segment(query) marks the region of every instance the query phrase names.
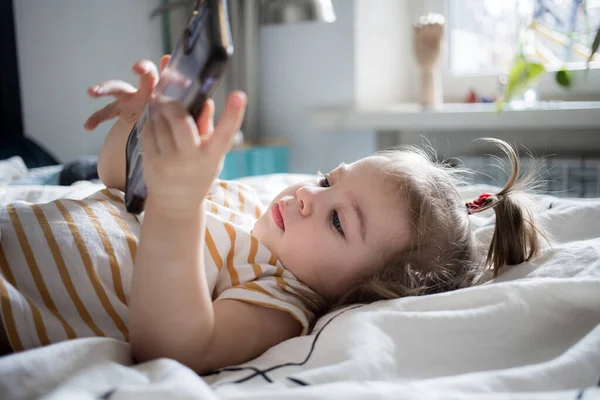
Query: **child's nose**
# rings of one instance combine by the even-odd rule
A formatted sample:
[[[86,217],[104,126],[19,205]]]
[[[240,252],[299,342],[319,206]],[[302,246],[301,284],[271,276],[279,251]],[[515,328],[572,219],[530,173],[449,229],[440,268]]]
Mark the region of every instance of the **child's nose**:
[[[308,216],[312,213],[313,209],[314,200],[315,192],[314,188],[309,186],[305,186],[298,189],[296,193],[297,204],[299,213],[304,216]]]

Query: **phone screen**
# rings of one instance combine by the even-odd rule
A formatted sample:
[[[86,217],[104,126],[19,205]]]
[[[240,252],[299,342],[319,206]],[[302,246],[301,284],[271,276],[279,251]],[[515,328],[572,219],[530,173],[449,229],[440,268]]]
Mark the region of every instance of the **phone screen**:
[[[211,9],[204,0],[194,12],[187,28],[172,54],[170,62],[160,74],[160,79],[151,98],[130,134],[126,149],[127,165],[127,180],[126,203],[130,203],[132,195],[145,200],[147,191],[142,172],[142,152],[140,140],[140,134],[149,118],[158,108],[163,100],[178,100],[192,113],[199,114],[206,99],[209,95],[219,76],[214,76],[208,65],[213,43],[211,24]],[[195,119],[198,115],[193,115]]]

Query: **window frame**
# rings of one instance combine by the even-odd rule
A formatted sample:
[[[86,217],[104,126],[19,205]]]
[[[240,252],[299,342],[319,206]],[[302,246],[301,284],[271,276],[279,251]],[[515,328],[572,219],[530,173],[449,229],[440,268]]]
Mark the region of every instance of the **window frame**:
[[[571,65],[570,69],[573,80],[573,86],[569,89],[562,88],[555,82],[553,73],[556,69],[549,68],[540,80],[537,86],[539,100],[588,100],[597,99],[600,95],[600,62],[591,62],[590,68],[587,72],[585,67]],[[495,72],[472,74],[457,74],[450,71],[451,44],[446,38],[444,42],[443,55],[440,65],[440,69],[445,101],[462,101],[470,89],[474,88],[479,93],[486,96],[496,95],[498,86],[498,76],[508,72]],[[449,15],[449,0],[417,0],[413,2],[411,16],[414,21],[421,15],[429,13],[438,13],[446,16]],[[446,18],[446,34],[452,29],[450,18]]]

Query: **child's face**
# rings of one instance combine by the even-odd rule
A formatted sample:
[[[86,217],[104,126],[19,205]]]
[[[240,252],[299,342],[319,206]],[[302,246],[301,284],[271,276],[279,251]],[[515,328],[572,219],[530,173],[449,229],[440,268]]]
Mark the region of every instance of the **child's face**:
[[[302,183],[288,188],[277,196],[254,226],[253,234],[274,253],[288,270],[318,293],[331,298],[335,298],[348,291],[359,278],[376,272],[372,269],[386,252],[407,248],[410,242],[411,226],[407,208],[392,185],[386,182],[386,174],[380,169],[385,160],[381,157],[375,156],[366,158],[349,165],[343,164],[321,179]]]

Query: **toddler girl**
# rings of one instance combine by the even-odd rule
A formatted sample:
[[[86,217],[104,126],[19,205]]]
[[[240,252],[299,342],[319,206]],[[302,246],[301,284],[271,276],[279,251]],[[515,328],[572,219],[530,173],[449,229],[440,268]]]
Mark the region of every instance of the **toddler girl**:
[[[0,209],[0,335],[17,351],[79,337],[104,336],[130,341],[133,356],[139,362],[162,357],[173,358],[201,373],[227,365],[247,362],[283,340],[308,332],[317,317],[333,307],[359,302],[438,293],[481,283],[487,270],[496,276],[500,267],[519,264],[538,254],[538,234],[530,212],[515,195],[519,168],[516,152],[504,142],[496,141],[512,162],[509,183],[497,194],[486,194],[465,205],[458,193],[455,171],[437,163],[416,149],[383,152],[350,164],[344,164],[316,180],[286,188],[263,210],[252,190],[239,183],[215,180],[234,134],[242,123],[246,99],[242,93],[232,92],[219,122],[213,127],[214,104],[210,100],[196,122],[179,103],[166,103],[142,133],[144,175],[149,190],[143,215],[128,215],[122,202],[125,183],[125,141],[159,77],[154,64],[143,60],[133,67],[140,76],[139,90],[121,81],[107,81],[88,90],[93,97],[114,96],[116,100],[90,117],[85,128],[92,130],[102,121],[118,118],[106,140],[99,159],[99,176],[108,188],[80,201],[62,199],[46,204],[13,203]],[[477,255],[477,242],[471,231],[468,215],[492,208],[496,214],[496,229],[485,263]],[[160,62],[163,69],[169,60],[166,55]]]

